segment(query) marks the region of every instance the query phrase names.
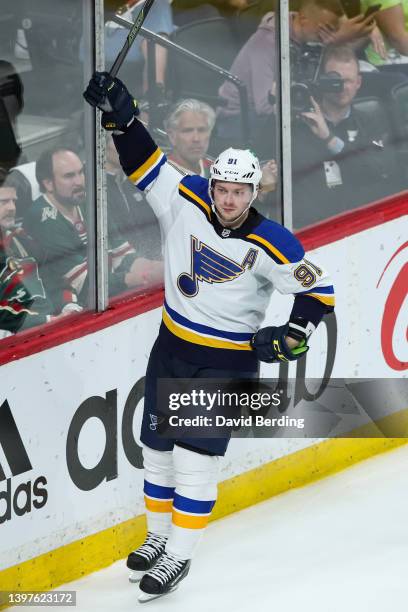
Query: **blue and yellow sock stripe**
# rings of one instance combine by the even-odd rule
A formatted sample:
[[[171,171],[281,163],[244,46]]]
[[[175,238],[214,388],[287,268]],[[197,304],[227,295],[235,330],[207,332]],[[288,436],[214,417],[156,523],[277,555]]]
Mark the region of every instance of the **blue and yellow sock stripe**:
[[[182,496],[176,493],[174,497],[173,505],[172,522],[176,526],[189,529],[202,529],[207,526],[215,501],[216,500],[196,500]]]
[[[161,167],[166,161],[166,157],[158,146],[155,151],[151,154],[147,160],[133,172],[128,177],[142,192],[147,186],[157,178]]]
[[[220,330],[204,325],[195,323],[184,317],[169,307],[165,301],[163,312],[163,322],[171,333],[184,340],[192,343],[215,348],[238,350],[252,350],[249,343],[253,334],[249,332],[242,333],[238,332],[229,332]]]
[[[156,485],[145,480],[144,483],[144,496],[146,509],[152,512],[171,513],[173,506],[173,500],[175,488]]]

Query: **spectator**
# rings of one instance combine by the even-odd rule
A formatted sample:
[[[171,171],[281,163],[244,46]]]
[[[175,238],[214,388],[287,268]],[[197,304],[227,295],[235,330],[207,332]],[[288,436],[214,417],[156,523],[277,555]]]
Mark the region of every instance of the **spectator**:
[[[273,88],[276,74],[276,49],[275,14],[271,12],[264,16],[257,30],[250,38],[236,57],[231,68],[231,73],[237,76],[247,87],[250,110],[253,115],[257,116],[270,115],[275,108],[269,98],[269,94]],[[298,11],[290,13],[290,35],[292,43],[297,44],[320,41],[319,28],[324,24],[332,29],[337,29],[344,12],[339,0],[303,0]],[[240,113],[239,99],[237,89],[234,85],[226,81],[221,87],[219,93],[225,102],[226,106],[219,109],[219,116],[223,118],[235,117]],[[236,122],[231,126],[235,130]]]
[[[265,119],[274,113],[274,102],[269,94],[275,90],[276,58],[277,46],[275,28],[275,14],[271,12],[264,16],[256,32],[251,36],[234,61],[230,71],[240,79],[247,87],[250,114],[249,118],[258,151],[264,151],[263,139],[266,133],[273,133],[274,126]],[[340,0],[301,0],[299,10],[290,14],[290,33],[292,56],[297,57],[303,46],[312,43],[344,42],[348,40],[359,41],[366,38],[373,30],[375,25],[371,16],[366,19],[360,15],[352,19],[346,19]],[[231,140],[240,128],[239,114],[240,110],[239,98],[237,88],[226,80],[218,91],[225,104],[218,109],[217,131],[222,139]],[[310,68],[316,68],[318,64],[317,60]],[[274,151],[269,150],[268,155],[274,155]],[[305,74],[306,79],[311,75]]]
[[[345,15],[339,20],[339,27],[335,30],[332,26],[325,24],[320,25],[318,31],[320,41],[324,44],[349,44],[356,50],[363,46],[366,46],[370,39],[373,45],[379,53],[383,53],[384,41],[380,31],[376,25],[373,17],[374,13],[367,15],[361,13],[348,19]],[[378,11],[378,3],[376,7]]]
[[[386,63],[408,63],[408,4],[407,0],[383,0],[380,4],[380,9],[375,15],[375,20],[377,25],[385,40],[386,46],[384,54],[380,48],[370,45],[366,50],[367,60],[374,65],[380,65]],[[366,10],[372,6],[378,4],[376,0],[361,0],[361,10]]]
[[[26,223],[30,231],[46,251],[48,273],[52,280],[52,288],[54,301],[60,291],[61,287],[67,284],[78,294],[80,304],[86,307],[88,300],[88,279],[87,252],[88,234],[84,214],[84,208],[86,201],[85,180],[83,164],[79,158],[73,151],[62,148],[54,148],[42,154],[36,164],[36,175],[42,194],[33,204],[26,218]],[[115,295],[131,288],[145,286],[145,280],[143,262],[137,258],[135,251],[127,241],[122,240],[119,244],[117,240],[109,244],[109,286],[111,295]]]
[[[353,50],[345,45],[339,47],[328,47],[323,62],[323,73],[336,73],[343,79],[343,91],[334,93],[323,93],[319,103],[311,97],[312,111],[303,112],[293,123],[293,138],[292,155],[293,173],[294,221],[296,227],[301,227],[392,193],[392,160],[384,137],[375,123],[353,108],[352,103],[361,85],[358,61]]]
[[[187,99],[179,102],[172,108],[164,123],[173,150],[168,156],[169,161],[185,174],[196,174],[208,178],[211,160],[206,156],[212,131],[215,123],[215,112],[208,104],[194,99]]]
[[[46,290],[41,277],[39,267],[43,258],[43,254],[35,243],[21,227],[16,226],[16,188],[13,181],[4,169],[0,168],[0,177],[1,181],[0,192],[0,339],[6,335],[51,321],[60,318],[53,315],[53,308],[46,294]],[[69,302],[64,305],[61,316],[81,309],[76,302],[76,297],[71,293],[69,297]]]
[[[182,172],[186,174],[198,175],[207,178],[212,161],[206,156],[215,120],[215,112],[208,104],[194,99],[187,99],[179,102],[173,107],[164,123],[173,150],[168,155],[168,160]],[[262,167],[263,173],[259,195],[259,200],[261,204],[262,213],[269,217],[271,205],[276,208],[275,198],[272,205],[268,194],[275,191],[277,179],[277,169],[275,161],[271,160]],[[272,214],[276,217],[276,209]]]
[[[24,218],[31,206],[33,201],[38,198],[40,194],[35,175],[35,161],[21,164],[11,169],[10,174],[17,190],[17,218],[19,221]]]

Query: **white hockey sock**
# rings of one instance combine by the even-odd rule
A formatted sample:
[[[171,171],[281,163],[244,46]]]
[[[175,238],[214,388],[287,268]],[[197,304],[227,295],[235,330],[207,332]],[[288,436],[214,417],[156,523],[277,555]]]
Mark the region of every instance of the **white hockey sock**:
[[[158,451],[143,445],[144,477],[144,493],[148,531],[152,532],[159,535],[168,536],[171,528],[173,498],[175,485],[173,465],[172,451]]]
[[[217,496],[217,486],[219,457],[200,454],[175,445],[173,452],[173,461],[175,473],[176,485],[173,504],[172,525],[169,539],[166,546],[166,551],[181,559],[191,559],[195,552],[202,538]]]

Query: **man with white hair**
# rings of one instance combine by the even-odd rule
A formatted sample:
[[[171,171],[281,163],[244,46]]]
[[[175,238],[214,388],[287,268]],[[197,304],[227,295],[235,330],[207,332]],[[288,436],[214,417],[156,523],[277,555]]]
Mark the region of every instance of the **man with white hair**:
[[[164,238],[165,294],[162,324],[150,357],[146,375],[144,409],[141,438],[143,444],[144,486],[148,532],[144,545],[129,555],[128,564],[134,581],[140,580],[140,602],[154,599],[173,591],[188,573],[192,558],[203,535],[216,500],[219,458],[225,454],[230,438],[163,437],[160,427],[164,419],[158,397],[158,382],[164,378],[203,379],[250,379],[257,376],[259,361],[286,362],[301,358],[308,351],[307,340],[324,315],[334,308],[333,288],[326,272],[319,266],[305,259],[303,247],[288,230],[259,214],[252,206],[257,196],[262,174],[258,160],[249,150],[228,149],[220,154],[211,167],[209,180],[198,175],[184,176],[171,165],[137,117],[137,104],[119,79],[112,79],[108,73],[95,73],[83,97],[92,105],[102,110],[102,126],[112,131],[123,169],[131,181],[146,194],[146,198],[159,220]],[[284,294],[294,294],[294,302],[288,323],[275,327],[260,327],[274,287]]]
[[[216,117],[215,111],[207,103],[194,99],[184,99],[173,106],[164,122],[165,128],[172,146],[172,151],[166,156],[169,162],[184,174],[191,174],[209,178],[212,162],[210,158],[206,156]],[[262,168],[262,187],[258,195],[261,202],[265,202],[268,193],[275,190],[277,179],[277,167],[274,160],[269,160]]]
[[[212,131],[215,123],[215,112],[208,104],[194,99],[185,99],[174,105],[164,123],[172,148],[167,159],[182,172],[186,174],[193,174],[208,178],[211,162],[206,156]]]

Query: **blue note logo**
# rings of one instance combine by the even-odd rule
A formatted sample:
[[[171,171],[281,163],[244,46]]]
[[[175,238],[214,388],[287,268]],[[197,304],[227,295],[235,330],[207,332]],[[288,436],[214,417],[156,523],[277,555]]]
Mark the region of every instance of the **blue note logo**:
[[[191,273],[181,273],[177,280],[177,284],[180,291],[187,297],[194,297],[199,292],[199,282],[205,282],[210,284],[217,283],[225,283],[236,279],[248,269],[252,267],[256,259],[257,251],[253,248],[246,254],[242,264],[240,264],[226,257],[213,249],[193,236],[191,236]]]

